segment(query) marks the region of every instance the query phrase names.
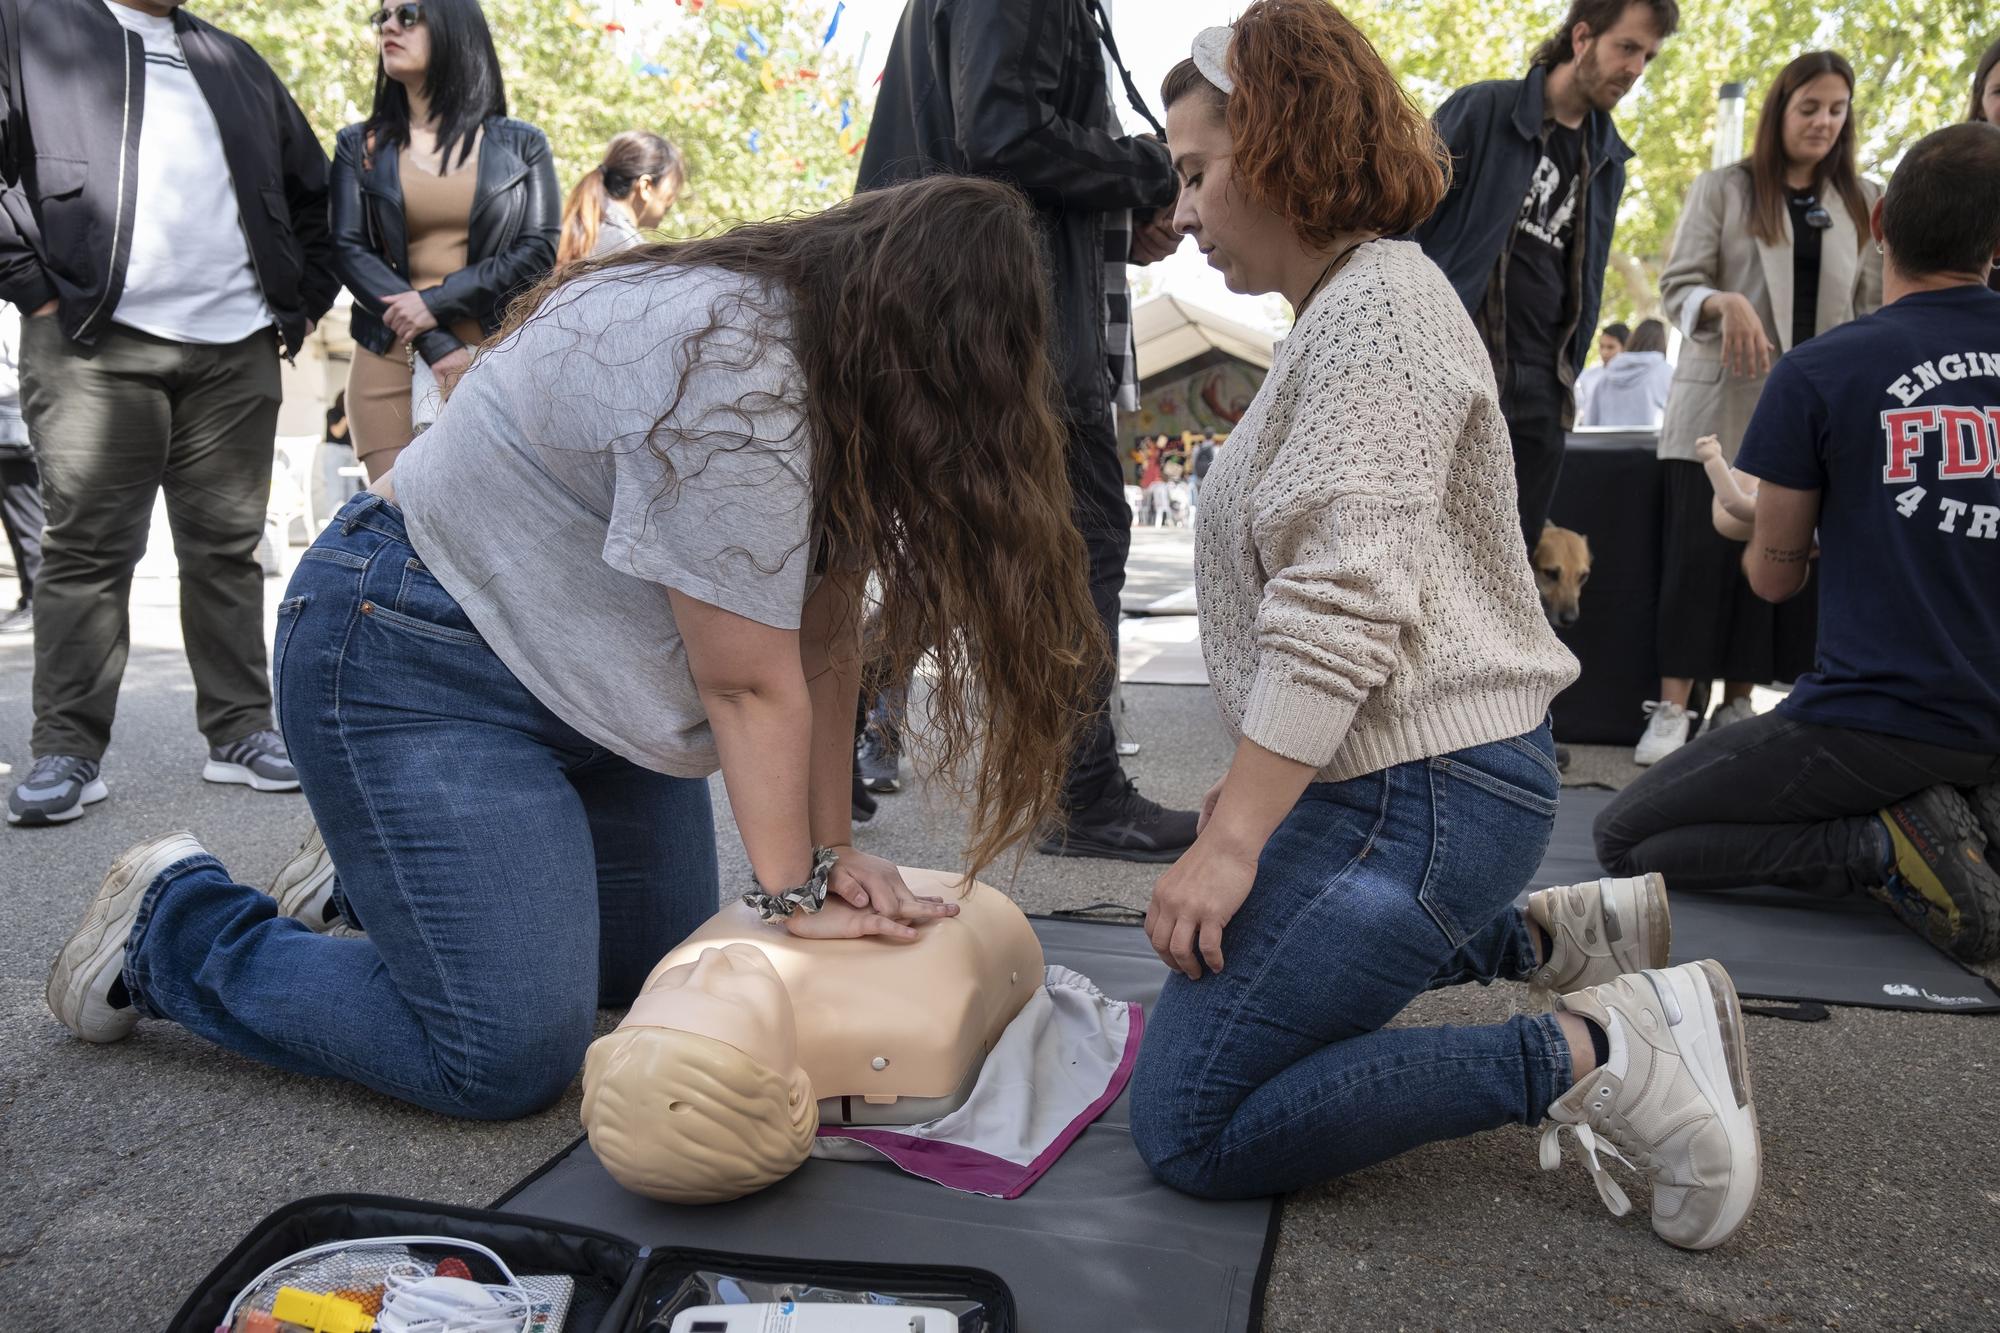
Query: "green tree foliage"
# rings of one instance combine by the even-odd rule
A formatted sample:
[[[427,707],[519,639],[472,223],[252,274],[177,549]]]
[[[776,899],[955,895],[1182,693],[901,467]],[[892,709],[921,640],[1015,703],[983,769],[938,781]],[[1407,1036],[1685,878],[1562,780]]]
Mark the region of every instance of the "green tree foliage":
[[[1615,114],[1622,133],[1636,152],[1618,222],[1613,263],[1605,294],[1605,319],[1657,313],[1657,274],[1688,187],[1710,165],[1719,85],[1736,80],[1749,84],[1744,144],[1752,143],[1764,92],[1786,62],[1810,50],[1833,49],[1849,58],[1856,70],[1862,172],[1884,180],[1905,147],[1931,130],[1964,117],[1974,62],[2000,29],[1989,0],[1820,0],[1812,5],[1779,0],[1683,0],[1680,32]],[[1482,79],[1520,77],[1535,46],[1558,27],[1567,7],[1563,0],[1365,0],[1347,7],[1423,107],[1435,107],[1454,87]]]
[[[866,115],[852,63],[822,46],[832,6],[776,0],[710,0],[694,15],[668,0],[623,5],[629,31],[606,30],[609,8],[581,8],[564,0],[484,0],[506,79],[510,113],[547,133],[564,190],[600,160],[604,144],[619,131],[640,127],[676,141],[690,161],[690,186],[663,225],[668,234],[692,234],[735,221],[823,207],[851,192]],[[252,43],[290,88],[330,152],[338,128],[364,118],[372,101],[376,60],[366,7],[304,0],[196,0],[196,13]]]

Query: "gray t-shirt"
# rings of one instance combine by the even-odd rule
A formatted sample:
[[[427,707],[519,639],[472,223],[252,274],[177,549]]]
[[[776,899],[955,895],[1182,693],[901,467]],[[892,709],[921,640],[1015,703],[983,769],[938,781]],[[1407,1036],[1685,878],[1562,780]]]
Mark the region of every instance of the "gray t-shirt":
[[[477,359],[434,424],[401,455],[391,475],[415,550],[505,664],[550,709],[589,739],[651,770],[699,778],[719,768],[715,744],[670,607],[668,588],[775,628],[797,629],[810,574],[810,453],[803,413],[803,376],[782,340],[788,328],[785,301],[752,280],[717,269],[632,268],[581,278],[559,289],[533,318]],[[693,350],[713,316],[722,327]]]

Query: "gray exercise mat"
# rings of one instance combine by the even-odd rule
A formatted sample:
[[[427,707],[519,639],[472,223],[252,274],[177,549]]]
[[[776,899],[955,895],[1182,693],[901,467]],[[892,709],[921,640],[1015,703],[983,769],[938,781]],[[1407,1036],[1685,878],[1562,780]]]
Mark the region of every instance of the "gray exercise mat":
[[[1794,890],[1773,887],[1714,893],[1675,893],[1670,879],[1674,963],[1710,957],[1725,965],[1742,996],[1755,998],[1937,1012],[2000,1013],[2000,990],[1906,929],[1879,903],[1860,895],[1830,900]],[[1534,882],[1534,887],[1591,880],[1603,874],[1592,847],[1591,824],[1615,793],[1598,789],[1564,788],[1552,843]]]
[[[1024,1333],[1061,1333],[1065,1330],[1196,1330],[1218,1333],[1255,1328],[1279,1215],[1276,1199],[1204,1203],[1153,1182],[1131,1144],[1126,1097],[1121,1096],[1021,1198],[1005,1201],[954,1192],[881,1164],[810,1160],[790,1177],[762,1193],[724,1205],[690,1208],[651,1201],[617,1186],[581,1140],[510,1192],[496,1205],[510,1211],[611,1231],[641,1244],[844,1261],[960,1265],[993,1271],[1012,1289]],[[1048,961],[1082,972],[1113,998],[1152,1004],[1167,974],[1138,929],[1099,922],[1037,919],[1034,924]]]

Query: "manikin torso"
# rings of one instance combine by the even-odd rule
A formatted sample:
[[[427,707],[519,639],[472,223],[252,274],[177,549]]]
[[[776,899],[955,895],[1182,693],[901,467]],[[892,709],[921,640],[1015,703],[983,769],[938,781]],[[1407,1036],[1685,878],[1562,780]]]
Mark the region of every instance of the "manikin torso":
[[[739,904],[726,907],[660,962],[619,1028],[652,1026],[691,1031],[728,1043],[768,1066],[778,1061],[795,1028],[797,1060],[817,1097],[823,1124],[912,1124],[939,1118],[963,1103],[995,1041],[1045,980],[1041,944],[1020,909],[1002,893],[980,884],[960,898],[958,880],[943,871],[902,870],[912,891],[958,902],[960,914],[922,927],[916,941],[798,939]],[[740,977],[745,965],[763,971],[743,950],[753,949],[769,962],[790,998],[790,1015],[769,987],[760,990]],[[737,961],[728,967],[702,961],[710,950],[723,950]]]

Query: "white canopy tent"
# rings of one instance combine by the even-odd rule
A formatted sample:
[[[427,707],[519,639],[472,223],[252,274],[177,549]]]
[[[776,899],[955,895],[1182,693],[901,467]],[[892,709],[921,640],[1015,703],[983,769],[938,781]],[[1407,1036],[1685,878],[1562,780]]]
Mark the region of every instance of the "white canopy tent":
[[[1277,339],[1272,334],[1209,312],[1171,295],[1162,294],[1145,300],[1135,308],[1133,318],[1138,377],[1141,384],[1214,351],[1220,351],[1267,371],[1271,366]]]

